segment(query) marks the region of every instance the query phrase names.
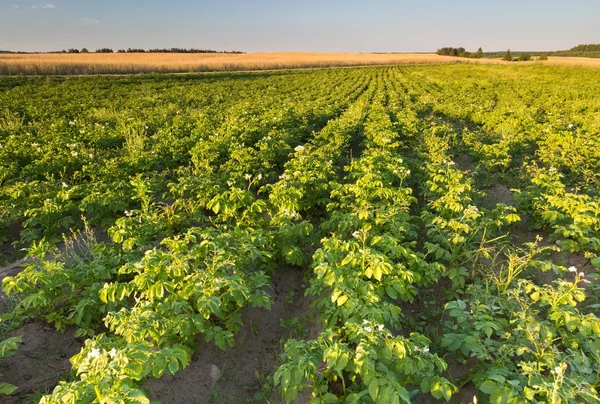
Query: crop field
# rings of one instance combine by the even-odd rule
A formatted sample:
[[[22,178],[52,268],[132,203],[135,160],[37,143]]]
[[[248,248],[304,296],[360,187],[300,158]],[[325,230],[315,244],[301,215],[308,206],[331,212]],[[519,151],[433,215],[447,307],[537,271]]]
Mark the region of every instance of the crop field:
[[[318,68],[340,66],[446,63],[507,63],[499,59],[471,60],[455,57],[441,56],[434,54],[387,54],[359,53],[271,52],[269,53],[225,54],[217,53],[194,54],[180,53],[98,53],[76,54],[0,54],[0,75],[78,75],[101,74],[168,73],[211,72],[302,68]],[[571,58],[576,65],[578,60],[586,60],[586,58]]]
[[[116,77],[0,77],[0,279],[0,390],[6,403],[241,403],[599,403],[600,379],[600,115],[600,69],[535,65],[453,65],[381,66],[293,71]]]

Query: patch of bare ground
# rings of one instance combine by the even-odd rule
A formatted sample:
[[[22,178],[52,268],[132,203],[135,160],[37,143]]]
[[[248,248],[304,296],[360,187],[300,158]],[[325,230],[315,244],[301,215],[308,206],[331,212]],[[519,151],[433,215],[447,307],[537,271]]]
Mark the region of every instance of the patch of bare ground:
[[[74,328],[68,329],[63,333],[56,330],[51,326],[41,321],[36,320],[26,324],[14,332],[10,336],[23,338],[16,355],[0,360],[0,380],[16,385],[18,388],[12,395],[0,398],[1,404],[13,404],[30,402],[35,392],[50,392],[60,379],[65,377],[71,366],[69,359],[81,349],[83,342],[73,337]]]
[[[459,169],[469,172],[469,173],[474,171],[475,169],[475,165],[473,157],[465,153],[463,153],[454,157],[454,161],[457,165]]]
[[[284,341],[293,335],[299,333],[313,333],[310,328],[314,323],[309,300],[303,298],[304,291],[302,286],[303,270],[296,268],[282,267],[272,277],[273,290],[271,292],[274,302],[270,310],[249,308],[242,309],[243,328],[235,335],[235,347],[222,351],[211,342],[202,342],[188,367],[172,376],[166,375],[158,379],[151,379],[146,382],[144,388],[149,392],[151,399],[170,404],[211,403],[235,403],[252,401],[256,393],[261,391],[265,378],[275,371],[279,362],[278,355],[282,350]],[[272,393],[269,402],[278,402],[278,395]],[[294,318],[300,319],[296,325],[291,324]],[[294,332],[291,328],[297,328]]]
[[[6,265],[6,264],[14,261],[18,258],[19,252],[15,250],[12,243],[19,240],[20,236],[20,232],[22,228],[20,223],[15,222],[8,225],[5,230],[7,234],[6,242],[0,243],[0,265]]]
[[[504,185],[500,183],[496,182],[491,187],[486,190],[486,196],[483,198],[482,203],[484,206],[492,208],[498,203],[512,206],[516,205],[516,201],[509,188]]]

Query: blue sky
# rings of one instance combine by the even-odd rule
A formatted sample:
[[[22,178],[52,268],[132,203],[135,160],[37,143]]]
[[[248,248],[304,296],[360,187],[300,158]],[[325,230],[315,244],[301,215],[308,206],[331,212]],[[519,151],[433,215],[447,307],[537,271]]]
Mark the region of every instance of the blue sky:
[[[374,0],[368,1],[346,0],[306,0],[302,1],[248,0],[124,0],[120,1],[68,0],[27,1],[23,0],[0,0],[0,50],[46,51],[86,47],[91,50],[102,47],[118,48],[187,47],[253,52],[264,51],[414,52],[428,52],[444,46],[461,46],[474,51],[480,46],[485,50],[547,50],[566,49],[581,43],[600,43],[600,0],[525,0],[517,1],[433,0],[411,1]]]

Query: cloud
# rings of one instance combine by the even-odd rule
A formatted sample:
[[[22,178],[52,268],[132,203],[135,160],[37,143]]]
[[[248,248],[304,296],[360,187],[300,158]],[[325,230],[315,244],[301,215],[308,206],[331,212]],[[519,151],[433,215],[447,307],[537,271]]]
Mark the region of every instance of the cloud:
[[[97,25],[101,22],[100,21],[96,19],[86,18],[81,18],[79,21],[79,25],[82,26]]]
[[[14,4],[10,6],[14,9],[52,9],[56,8],[56,5],[47,3],[48,4],[38,4],[32,5]]]

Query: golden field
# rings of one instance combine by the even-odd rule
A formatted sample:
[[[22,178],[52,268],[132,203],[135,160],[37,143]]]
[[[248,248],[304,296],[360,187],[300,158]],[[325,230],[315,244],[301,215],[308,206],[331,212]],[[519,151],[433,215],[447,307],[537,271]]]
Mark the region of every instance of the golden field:
[[[0,54],[0,75],[67,75],[159,73],[215,72],[224,71],[264,70],[299,68],[315,68],[339,66],[386,65],[401,64],[475,63],[511,64],[498,59],[469,59],[431,54],[305,53],[279,52],[274,53],[221,54],[161,53],[121,53],[105,54],[99,53],[77,54]],[[540,62],[519,62],[519,64],[541,63],[550,65],[600,67],[600,59],[573,57],[550,57],[548,61]]]
[[[430,54],[368,54],[346,53],[303,53],[281,52],[277,53],[216,54],[157,53],[69,54],[0,54],[0,75],[65,75],[149,73],[153,72],[168,73],[283,69],[292,68],[313,68],[337,66],[347,66],[403,64],[452,63],[463,62],[488,63],[506,63],[498,60],[486,59],[476,60]]]

